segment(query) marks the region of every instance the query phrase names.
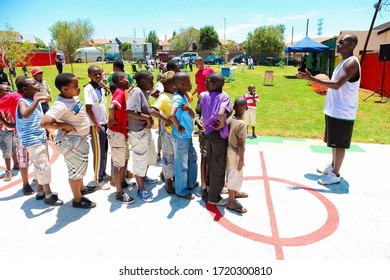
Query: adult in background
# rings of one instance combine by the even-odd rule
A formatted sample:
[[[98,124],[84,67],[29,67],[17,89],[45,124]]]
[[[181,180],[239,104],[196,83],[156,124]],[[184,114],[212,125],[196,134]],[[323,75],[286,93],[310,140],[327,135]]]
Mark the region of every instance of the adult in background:
[[[329,88],[327,94],[323,111],[325,114],[325,133],[324,140],[327,144],[327,146],[332,148],[332,163],[323,169],[316,169],[320,173],[327,174],[326,176],[319,179],[319,183],[325,185],[340,183],[340,169],[344,159],[346,149],[350,147],[354,123],[358,106],[358,97],[360,82],[361,71],[359,62],[357,58],[353,56],[353,51],[359,41],[355,35],[345,35],[337,44],[336,51],[342,56],[342,60],[333,72],[332,79],[329,81],[320,80],[312,76],[308,70],[298,73],[297,77],[314,82]]]
[[[207,91],[205,85],[207,76],[211,73],[214,73],[214,70],[210,67],[205,67],[204,61],[202,57],[199,56],[195,58],[195,65],[198,70],[197,71],[195,75],[195,81],[197,85],[192,93],[193,96],[196,92],[198,98],[201,92]]]
[[[58,69],[58,74],[61,74],[63,71],[63,62],[61,57],[60,54],[57,54],[55,60],[57,71]]]
[[[0,67],[0,84],[1,84],[5,85],[10,86],[10,85],[7,74],[4,72],[4,68]]]

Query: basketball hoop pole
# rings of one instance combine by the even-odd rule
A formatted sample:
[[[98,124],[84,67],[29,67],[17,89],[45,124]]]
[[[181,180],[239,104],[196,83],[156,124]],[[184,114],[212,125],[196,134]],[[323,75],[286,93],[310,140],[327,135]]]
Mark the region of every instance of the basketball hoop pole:
[[[362,101],[365,101],[371,97],[376,94],[379,94],[381,98],[380,102],[382,102],[383,96],[384,91],[386,93],[387,93],[385,89],[384,88],[385,72],[386,67],[386,63],[387,59],[385,57],[384,62],[384,63],[382,75],[381,88],[374,92],[369,96]]]

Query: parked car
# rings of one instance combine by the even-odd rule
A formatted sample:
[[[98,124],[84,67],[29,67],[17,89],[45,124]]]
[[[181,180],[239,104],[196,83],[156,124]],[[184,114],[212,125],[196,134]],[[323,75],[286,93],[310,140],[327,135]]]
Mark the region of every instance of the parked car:
[[[224,59],[220,56],[213,54],[209,56],[204,59],[204,63],[207,64],[216,64],[221,65],[219,64],[224,64]]]
[[[87,47],[83,48],[80,48],[76,50],[74,57],[74,61],[77,63],[86,63],[90,62],[101,61],[104,59],[104,55],[102,50],[98,48],[94,47]]]
[[[179,57],[183,58],[186,63],[189,59],[189,57],[193,57],[195,61],[195,58],[200,55],[196,52],[185,52],[181,54],[180,53]]]
[[[243,62],[243,58],[245,59],[245,63],[247,63],[249,57],[253,57],[251,55],[247,54],[240,54],[234,57],[230,60],[230,64],[231,63],[235,64],[233,63],[239,64]]]
[[[175,54],[168,51],[158,51],[157,53],[158,57],[160,60],[160,62],[167,62],[176,56]]]

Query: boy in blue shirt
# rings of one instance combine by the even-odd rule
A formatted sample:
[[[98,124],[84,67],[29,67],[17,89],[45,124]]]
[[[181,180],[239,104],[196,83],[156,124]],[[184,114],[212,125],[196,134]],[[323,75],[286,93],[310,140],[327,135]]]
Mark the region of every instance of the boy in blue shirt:
[[[192,200],[195,196],[188,191],[196,186],[197,172],[197,155],[192,140],[192,134],[194,126],[193,119],[195,114],[189,106],[188,100],[185,96],[186,92],[190,91],[192,87],[189,75],[183,72],[177,72],[173,77],[173,82],[178,91],[174,94],[172,102],[172,108],[169,116],[174,125],[172,132],[172,142],[174,150],[174,163],[175,187],[176,195],[182,198]]]

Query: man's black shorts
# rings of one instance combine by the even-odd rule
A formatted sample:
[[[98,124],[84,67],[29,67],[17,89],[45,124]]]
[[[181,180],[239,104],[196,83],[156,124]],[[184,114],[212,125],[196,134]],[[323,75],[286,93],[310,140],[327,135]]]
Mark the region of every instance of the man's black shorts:
[[[349,149],[351,141],[354,123],[354,121],[338,119],[325,115],[325,130],[324,141],[326,142],[328,147],[337,148],[344,148]]]

